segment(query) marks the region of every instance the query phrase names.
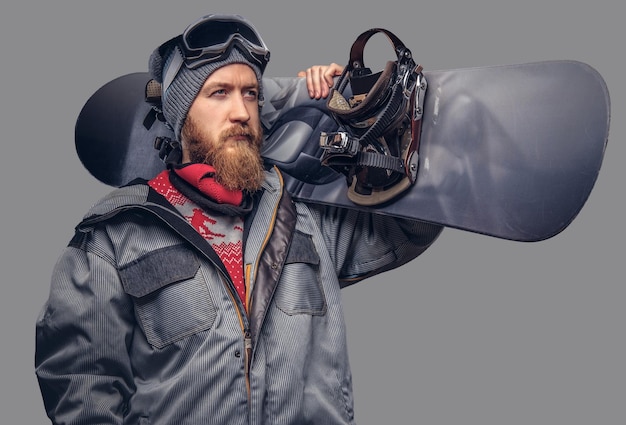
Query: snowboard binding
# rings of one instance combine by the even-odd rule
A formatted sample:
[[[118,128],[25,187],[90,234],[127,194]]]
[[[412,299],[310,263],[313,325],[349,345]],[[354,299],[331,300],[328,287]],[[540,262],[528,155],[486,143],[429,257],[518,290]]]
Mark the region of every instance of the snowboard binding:
[[[422,73],[422,66],[415,63],[410,50],[390,31],[380,28],[373,28],[360,35],[352,45],[349,62],[331,90],[327,103],[327,108],[342,131],[321,133],[320,145],[323,150],[321,163],[345,175],[348,187],[348,198],[356,204],[369,206],[382,204],[398,196],[415,183],[418,169],[418,152],[424,101],[427,83]],[[392,44],[397,56],[397,61],[388,61],[384,69],[374,74],[364,65],[363,52],[368,40],[377,33],[384,33]],[[343,96],[349,83],[352,95],[347,99]]]

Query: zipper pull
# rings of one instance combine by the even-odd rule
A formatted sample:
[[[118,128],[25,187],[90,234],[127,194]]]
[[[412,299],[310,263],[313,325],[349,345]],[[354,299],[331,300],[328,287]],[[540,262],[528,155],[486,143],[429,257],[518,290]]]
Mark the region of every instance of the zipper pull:
[[[251,359],[252,349],[252,342],[251,335],[249,331],[245,331],[244,337],[245,359],[245,373],[247,377],[249,375]]]

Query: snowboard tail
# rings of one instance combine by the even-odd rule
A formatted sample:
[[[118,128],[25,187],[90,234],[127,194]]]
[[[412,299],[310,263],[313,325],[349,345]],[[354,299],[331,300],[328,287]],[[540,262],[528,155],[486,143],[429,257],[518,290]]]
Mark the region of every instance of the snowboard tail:
[[[411,188],[385,204],[374,206],[357,205],[348,199],[346,177],[319,163],[322,152],[319,142],[321,132],[337,131],[337,125],[328,112],[324,100],[309,99],[304,78],[267,78],[263,80],[265,100],[261,120],[267,132],[262,154],[266,162],[281,169],[287,190],[298,200],[429,222],[448,227],[515,241],[539,241],[555,236],[569,225],[586,202],[598,176],[608,139],[610,104],[608,90],[602,77],[589,65],[574,61],[546,61],[533,63],[422,72],[429,86],[425,95],[416,183]],[[138,177],[149,179],[164,168],[153,146],[156,136],[173,138],[172,132],[157,118],[154,110],[144,101],[146,85],[150,78],[147,73],[135,73],[120,77],[103,86],[87,101],[78,118],[76,126],[76,147],[79,158],[90,173],[105,184],[118,187]]]

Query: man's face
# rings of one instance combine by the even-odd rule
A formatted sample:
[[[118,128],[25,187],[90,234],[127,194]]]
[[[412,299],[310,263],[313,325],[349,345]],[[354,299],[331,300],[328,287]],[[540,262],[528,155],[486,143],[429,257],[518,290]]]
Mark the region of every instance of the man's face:
[[[250,67],[244,64],[230,64],[218,69],[209,76],[190,108],[182,130],[183,162],[208,163],[216,169],[216,181],[231,190],[245,190],[251,192],[259,189],[264,176],[262,162],[259,151],[263,139],[259,115],[258,99],[259,89],[256,75]]]

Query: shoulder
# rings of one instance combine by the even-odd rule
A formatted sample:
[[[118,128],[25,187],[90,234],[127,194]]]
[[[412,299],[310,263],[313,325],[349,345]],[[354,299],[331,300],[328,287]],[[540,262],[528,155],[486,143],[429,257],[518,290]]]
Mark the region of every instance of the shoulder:
[[[168,219],[170,223],[177,221],[185,222],[183,217],[166,201],[164,197],[155,191],[144,181],[138,181],[125,186],[115,189],[96,202],[89,210],[75,228],[75,233],[70,245],[85,251],[97,252],[98,255],[111,257],[110,262],[120,264],[134,256],[140,256],[160,247],[167,247],[180,244],[181,240],[177,232],[169,225],[165,224]],[[116,257],[120,253],[126,253],[123,260]],[[131,257],[125,257],[131,253]]]
[[[83,217],[83,220],[90,219],[100,216],[107,215],[121,208],[126,208],[133,205],[141,205],[147,203],[149,196],[150,188],[145,181],[136,181],[131,184],[115,189],[96,201],[89,209]]]

